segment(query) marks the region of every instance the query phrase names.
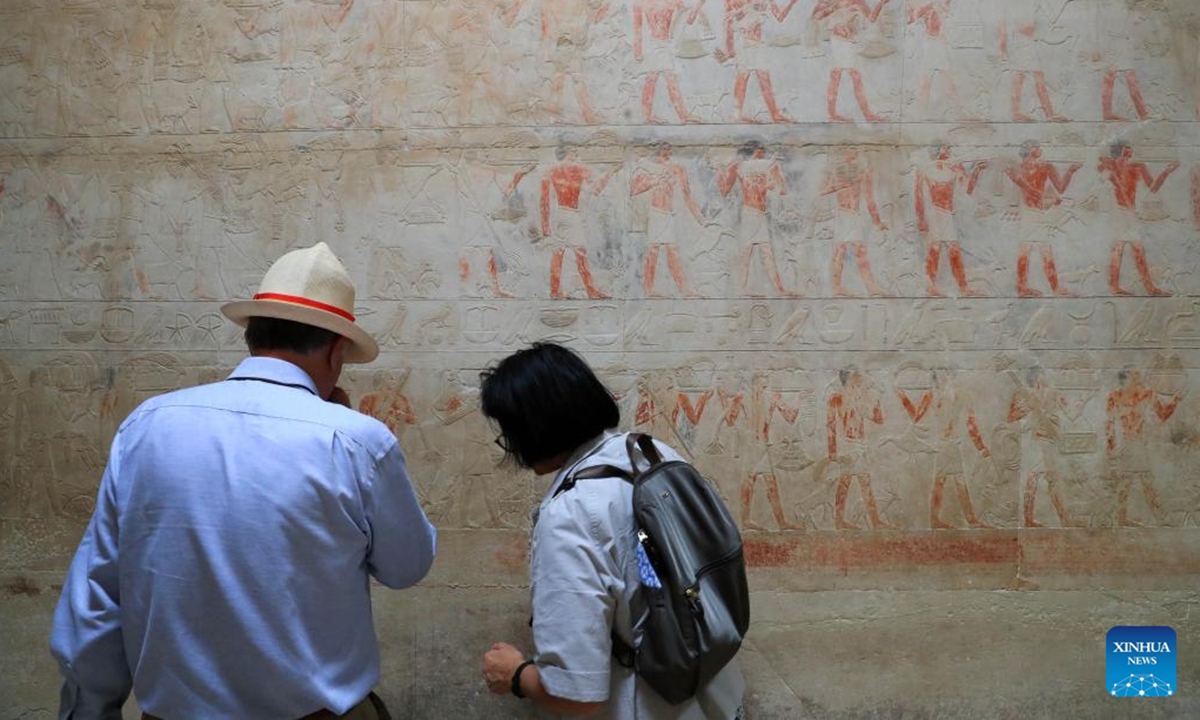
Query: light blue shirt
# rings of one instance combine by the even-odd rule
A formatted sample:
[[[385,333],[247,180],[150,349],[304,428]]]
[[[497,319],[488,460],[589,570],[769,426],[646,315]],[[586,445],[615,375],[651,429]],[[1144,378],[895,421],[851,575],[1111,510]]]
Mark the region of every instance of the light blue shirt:
[[[319,398],[311,378],[301,368],[276,358],[247,358],[226,381],[173,392],[147,401],[127,418],[115,436],[93,515],[71,565],[54,617],[51,647],[65,677],[59,718],[116,718],[132,687],[144,712],[167,718],[244,718],[293,720],[325,707],[340,714],[367,696],[379,678],[379,654],[372,622],[369,576],[392,588],[410,587],[427,574],[436,552],[436,532],[420,508],[397,440],[381,422]]]
[[[640,582],[631,483],[617,478],[579,480],[572,489],[555,494],[565,478],[587,467],[606,465],[632,470],[626,444],[627,433],[606,432],[578,449],[567,461],[540,504],[531,537],[530,569],[533,619],[532,626],[538,672],[543,687],[555,697],[585,702],[606,702],[598,717],[613,720],[728,720],[737,717],[746,685],[736,657],[693,697],[678,705],[670,705],[645,681],[613,659],[611,634],[615,631],[627,645],[635,646],[631,605]],[[671,447],[655,442],[664,460],[682,460]]]

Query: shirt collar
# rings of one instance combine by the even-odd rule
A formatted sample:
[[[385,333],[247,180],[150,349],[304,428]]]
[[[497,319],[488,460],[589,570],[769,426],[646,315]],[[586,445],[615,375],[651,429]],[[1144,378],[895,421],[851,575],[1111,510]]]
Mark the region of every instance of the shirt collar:
[[[316,385],[310,376],[300,367],[282,359],[267,357],[256,357],[252,356],[244,359],[231,374],[228,379],[234,380],[241,379],[256,379],[279,384],[294,386],[310,391],[314,395],[318,395]]]
[[[602,446],[611,439],[621,434],[613,430],[606,430],[599,435],[579,446],[570,456],[556,477],[545,497],[546,501],[551,499],[563,480],[585,459],[596,452]]]

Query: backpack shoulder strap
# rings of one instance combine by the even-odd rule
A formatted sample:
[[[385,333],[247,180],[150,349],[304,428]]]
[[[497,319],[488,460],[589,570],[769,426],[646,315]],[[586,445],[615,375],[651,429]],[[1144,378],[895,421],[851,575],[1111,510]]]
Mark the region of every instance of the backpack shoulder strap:
[[[578,480],[611,478],[617,477],[630,483],[634,483],[634,474],[616,466],[606,464],[587,467],[576,472],[564,479],[552,497],[556,497],[563,492],[572,489]]]
[[[637,467],[636,457],[634,453],[635,448],[640,449],[643,456],[652,466],[659,464],[664,461],[650,435],[642,433],[630,433],[626,439],[626,449],[631,465],[636,471]]]

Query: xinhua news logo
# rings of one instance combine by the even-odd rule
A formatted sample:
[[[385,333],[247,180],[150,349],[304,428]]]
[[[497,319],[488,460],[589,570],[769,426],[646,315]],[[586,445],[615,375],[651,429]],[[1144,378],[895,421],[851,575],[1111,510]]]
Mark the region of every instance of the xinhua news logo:
[[[1111,628],[1106,637],[1107,655],[1107,688],[1109,695],[1117,697],[1169,697],[1176,693],[1177,663],[1176,633],[1172,628],[1163,626],[1136,627],[1118,626]]]

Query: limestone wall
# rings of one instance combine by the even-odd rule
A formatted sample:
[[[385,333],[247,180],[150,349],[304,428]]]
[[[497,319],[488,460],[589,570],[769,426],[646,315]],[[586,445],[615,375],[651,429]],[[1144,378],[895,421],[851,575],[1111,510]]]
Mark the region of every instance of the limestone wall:
[[[486,696],[477,659],[495,639],[527,640],[525,549],[528,513],[544,485],[497,464],[493,435],[476,411],[478,370],[536,339],[560,340],[587,356],[620,399],[625,427],[646,430],[680,448],[718,484],[746,531],[756,615],[746,653],[751,717],[1126,717],[1132,710],[1104,693],[1104,634],[1112,625],[1171,624],[1181,639],[1179,695],[1136,706],[1147,718],[1198,715],[1197,577],[1200,572],[1200,392],[1200,8],[1191,0],[803,0],[300,1],[44,0],[0,6],[0,667],[0,718],[49,717],[57,697],[57,674],[44,646],[63,571],[86,522],[114,428],[142,398],[221,377],[245,354],[237,329],[218,314],[221,301],[250,297],[265,267],[282,252],[323,239],[342,257],[359,287],[359,321],[380,339],[382,358],[348,373],[353,399],[399,434],[425,507],[443,533],[437,569],[416,591],[375,594],[386,669],[380,693],[409,717],[526,717],[515,701]]]

